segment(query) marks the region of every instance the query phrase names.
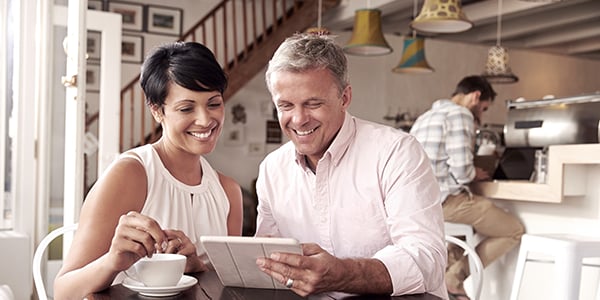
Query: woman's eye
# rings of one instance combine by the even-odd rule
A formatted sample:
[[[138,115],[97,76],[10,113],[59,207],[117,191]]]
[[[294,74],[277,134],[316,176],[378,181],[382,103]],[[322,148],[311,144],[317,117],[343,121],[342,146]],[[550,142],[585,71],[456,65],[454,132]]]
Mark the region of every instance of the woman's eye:
[[[179,111],[182,112],[190,112],[194,109],[190,107],[183,107],[185,108],[180,108]]]
[[[210,103],[207,105],[211,108],[218,108],[222,106],[222,102],[213,102],[215,103]]]

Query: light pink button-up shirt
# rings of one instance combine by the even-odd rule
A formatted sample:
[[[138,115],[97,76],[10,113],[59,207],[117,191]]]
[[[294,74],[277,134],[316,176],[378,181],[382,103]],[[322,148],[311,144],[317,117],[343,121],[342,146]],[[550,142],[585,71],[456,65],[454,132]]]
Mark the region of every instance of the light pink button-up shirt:
[[[342,258],[352,257],[377,258],[385,264],[392,280],[395,295],[428,292],[447,299],[444,277],[447,254],[444,239],[443,219],[439,187],[432,171],[430,162],[418,142],[412,136],[393,128],[355,118],[346,113],[344,124],[331,146],[319,161],[315,175],[306,165],[304,157],[297,155],[293,144],[289,142],[268,155],[261,164],[257,182],[258,208],[257,236],[293,237],[303,243],[311,242],[316,243],[333,255]]]

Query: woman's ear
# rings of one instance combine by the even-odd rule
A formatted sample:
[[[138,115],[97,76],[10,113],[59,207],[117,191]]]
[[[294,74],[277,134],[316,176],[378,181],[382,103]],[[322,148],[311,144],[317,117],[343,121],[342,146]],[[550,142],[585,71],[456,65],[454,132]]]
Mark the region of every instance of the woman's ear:
[[[156,106],[152,106],[150,109],[152,114],[154,118],[157,123],[161,123],[163,118],[163,115],[160,108]]]

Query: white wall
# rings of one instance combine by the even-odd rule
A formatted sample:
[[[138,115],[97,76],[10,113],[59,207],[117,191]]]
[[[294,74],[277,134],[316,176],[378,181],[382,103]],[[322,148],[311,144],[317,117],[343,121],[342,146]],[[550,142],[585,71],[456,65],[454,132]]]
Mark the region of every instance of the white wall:
[[[349,61],[350,79],[353,89],[353,101],[349,109],[352,114],[365,119],[391,125],[382,118],[389,112],[406,111],[416,115],[426,111],[436,99],[449,96],[453,91],[458,81],[466,75],[481,74],[485,65],[488,47],[429,39],[425,41],[426,56],[429,63],[436,71],[429,74],[402,74],[392,73],[391,69],[397,65],[401,58],[403,40],[400,36],[386,36],[387,41],[394,49],[393,53],[385,56],[369,57],[348,56]],[[515,49],[509,49],[511,69],[521,79],[515,84],[495,84],[494,88],[498,94],[495,102],[484,116],[484,123],[504,123],[506,119],[505,100],[521,97],[528,99],[539,99],[549,94],[559,97],[571,96],[600,91],[600,62]],[[244,187],[250,189],[252,181],[257,175],[258,165],[264,155],[256,155],[248,156],[248,143],[265,143],[265,122],[267,118],[260,111],[260,104],[271,100],[264,82],[264,71],[262,71],[244,88],[226,102],[227,112],[224,133],[231,127],[231,107],[239,103],[246,107],[247,121],[245,128],[247,142],[240,146],[227,146],[221,139],[215,151],[208,156],[214,167],[237,180]],[[344,45],[349,39],[350,33],[337,33],[339,43]],[[265,153],[276,146],[268,144]]]
[[[350,107],[351,114],[376,122],[385,123],[382,117],[391,109],[392,113],[403,111],[419,114],[427,110],[435,99],[450,96],[457,82],[464,76],[481,73],[484,68],[488,47],[436,40],[426,40],[426,58],[436,72],[429,74],[413,75],[392,73],[391,69],[398,64],[402,51],[402,38],[397,36],[385,36],[394,49],[393,54],[377,57],[363,57],[349,56],[350,77],[353,88],[353,101]],[[600,62],[515,49],[509,49],[511,69],[520,79],[518,83],[493,86],[498,94],[496,100],[484,117],[484,123],[504,123],[506,119],[505,100],[521,97],[528,99],[539,99],[548,94],[563,97],[600,91]],[[588,173],[588,195],[582,198],[568,199],[562,204],[546,204],[497,200],[498,204],[515,213],[523,220],[528,232],[565,232],[585,234],[596,234],[600,224],[600,190],[595,182],[600,175],[600,167],[590,167]],[[209,155],[209,160],[215,168],[236,179],[244,187],[250,189],[252,181],[257,175],[258,165],[265,154],[248,156],[248,143],[265,142],[265,118],[260,111],[260,104],[271,99],[264,82],[264,72],[261,72],[242,90],[232,97],[227,103],[225,133],[232,125],[230,108],[239,103],[245,105],[247,114],[246,143],[240,146],[227,146],[221,139],[215,151]],[[485,272],[484,286],[481,299],[496,300],[508,299],[511,287],[517,253],[515,249],[507,255],[488,267]],[[525,287],[519,299],[551,299],[553,291],[549,288],[553,273],[552,265],[529,264],[525,276]],[[600,276],[597,269],[584,268],[582,299],[593,299]],[[339,33],[338,41],[343,45],[349,38],[349,33]],[[270,144],[265,153],[275,146]]]

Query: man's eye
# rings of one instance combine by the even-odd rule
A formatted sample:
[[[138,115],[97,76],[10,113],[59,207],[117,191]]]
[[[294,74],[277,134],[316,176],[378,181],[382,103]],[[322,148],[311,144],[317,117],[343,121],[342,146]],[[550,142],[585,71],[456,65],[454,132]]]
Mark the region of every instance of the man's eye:
[[[281,104],[277,106],[279,111],[286,111],[291,110],[293,106],[288,104]]]

